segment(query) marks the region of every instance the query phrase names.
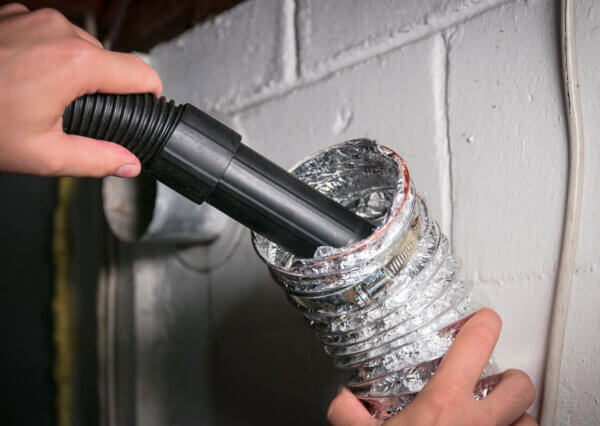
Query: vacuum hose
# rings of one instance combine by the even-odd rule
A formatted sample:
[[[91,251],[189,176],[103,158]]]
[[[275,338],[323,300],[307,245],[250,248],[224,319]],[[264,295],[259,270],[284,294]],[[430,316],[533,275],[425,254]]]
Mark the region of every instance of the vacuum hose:
[[[301,257],[312,257],[319,246],[342,247],[366,238],[371,234],[373,226],[344,207],[302,182],[293,175],[241,143],[241,135],[190,104],[177,105],[149,94],[121,95],[95,94],[82,96],[71,103],[65,110],[63,116],[63,129],[67,133],[116,142],[135,154],[142,164],[143,171],[196,203],[207,202],[249,228]]]

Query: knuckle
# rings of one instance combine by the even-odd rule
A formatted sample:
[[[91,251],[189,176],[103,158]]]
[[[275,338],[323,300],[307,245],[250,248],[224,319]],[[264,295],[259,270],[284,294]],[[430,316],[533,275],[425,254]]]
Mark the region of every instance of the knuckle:
[[[497,331],[485,324],[477,324],[473,326],[471,338],[472,338],[472,344],[478,348],[484,350],[488,350],[494,347],[498,335]]]
[[[519,390],[519,396],[528,402],[532,403],[535,399],[536,393],[534,385],[530,377],[524,372],[520,370],[508,370],[509,376],[514,383],[514,387]]]
[[[465,332],[468,328],[468,332],[473,344],[482,349],[489,349],[494,347],[501,330],[502,325],[501,320],[497,313],[490,309],[484,308],[476,313],[474,317],[470,319],[464,327]]]
[[[538,422],[532,417],[527,415],[519,421],[518,425],[521,426],[537,426],[538,424]]]
[[[21,12],[26,12],[30,10],[24,5],[24,4],[16,2],[12,2],[7,4],[0,6],[0,13]]]
[[[31,16],[37,19],[46,25],[53,26],[63,26],[69,23],[68,21],[62,13],[55,9],[47,8],[43,8],[35,11],[31,13]]]
[[[459,407],[463,398],[462,392],[455,387],[450,386],[448,387],[434,392],[428,397],[431,408],[438,414],[442,415],[446,413]]]
[[[94,54],[94,52],[91,45],[83,40],[77,37],[72,37],[63,41],[61,46],[61,50],[66,54],[70,63],[75,65],[80,64],[88,64]]]
[[[86,32],[86,33],[89,37],[89,41],[95,45],[96,47],[103,48],[103,46],[102,44],[97,38]]]
[[[98,159],[94,166],[91,169],[89,174],[93,177],[102,177],[107,175],[111,173],[107,170],[107,163],[104,159],[100,158],[102,159]]]

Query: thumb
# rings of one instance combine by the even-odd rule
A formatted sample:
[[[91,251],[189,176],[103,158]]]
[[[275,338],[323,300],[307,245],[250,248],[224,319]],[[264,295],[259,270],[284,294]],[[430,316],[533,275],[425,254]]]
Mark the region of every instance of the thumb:
[[[61,157],[60,170],[56,171],[56,175],[63,175],[79,177],[103,177],[111,175],[122,177],[135,177],[141,172],[141,165],[137,157],[125,148],[115,143],[79,136],[61,134],[54,155]]]
[[[330,424],[334,426],[359,426],[373,426],[381,424],[381,423],[371,417],[369,413],[357,398],[345,387],[343,387],[330,405],[327,412],[327,419]]]

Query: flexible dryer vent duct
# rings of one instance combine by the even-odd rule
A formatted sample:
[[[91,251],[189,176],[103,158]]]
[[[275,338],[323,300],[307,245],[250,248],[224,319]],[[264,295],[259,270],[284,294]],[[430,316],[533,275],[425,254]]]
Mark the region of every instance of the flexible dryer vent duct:
[[[470,299],[470,287],[458,277],[460,265],[436,222],[430,218],[426,204],[416,192],[404,162],[396,153],[369,140],[362,139],[344,143],[317,153],[293,169],[293,173],[300,179],[368,220],[377,228],[369,238],[344,248],[321,247],[313,258],[300,259],[258,234],[253,234],[254,249],[268,266],[274,279],[282,286],[292,304],[303,313],[311,327],[317,332],[326,352],[333,357],[335,366],[351,371],[347,385],[377,419],[386,419],[405,407],[429,380],[464,322],[482,306]],[[488,364],[474,392],[476,398],[484,397],[499,380],[493,365]]]

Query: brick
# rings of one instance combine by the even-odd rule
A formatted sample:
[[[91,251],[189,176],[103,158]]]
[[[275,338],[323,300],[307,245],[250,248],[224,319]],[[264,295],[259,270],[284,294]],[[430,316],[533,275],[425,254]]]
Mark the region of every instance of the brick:
[[[438,77],[437,43],[435,37],[406,46],[387,55],[367,61],[322,80],[261,104],[239,114],[235,118],[239,129],[243,131],[246,143],[284,167],[289,167],[314,152],[336,143],[360,137],[370,137],[395,150],[407,160],[409,169],[417,188],[426,197],[434,216],[439,219],[441,215],[439,150],[446,147],[439,147],[438,105],[435,81]]]
[[[520,276],[524,274],[554,272],[559,253],[566,189],[567,156],[557,40],[556,11],[551,3],[540,2],[506,4],[487,12],[462,25],[450,36],[448,82],[449,128],[452,164],[454,215],[454,245],[463,259],[465,277],[486,280]]]
[[[407,1],[401,2],[390,0],[350,0],[344,1],[298,0],[297,14],[300,67],[303,75],[319,74],[349,64],[356,62],[435,32],[441,28],[463,20],[505,0],[481,0],[477,1],[457,0],[442,1],[438,0]]]
[[[289,46],[283,26],[288,23],[284,18],[288,1],[272,0],[255,0],[246,2],[188,31],[175,39],[157,46],[150,52],[151,62],[163,80],[165,94],[181,102],[189,102],[203,108],[220,108],[282,83],[285,77],[286,62],[290,60],[287,50]]]

